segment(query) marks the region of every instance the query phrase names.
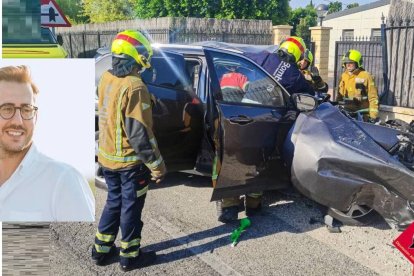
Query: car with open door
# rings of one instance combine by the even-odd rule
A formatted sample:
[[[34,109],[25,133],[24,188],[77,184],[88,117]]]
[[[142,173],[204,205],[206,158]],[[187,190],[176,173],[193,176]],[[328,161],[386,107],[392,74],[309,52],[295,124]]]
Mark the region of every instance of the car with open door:
[[[222,163],[220,174],[212,199],[217,199],[232,195],[236,195],[254,191],[284,187],[290,183],[280,155],[283,140],[294,121],[283,119],[290,105],[288,93],[263,69],[237,51],[199,46],[165,45],[153,45],[154,54],[151,60],[152,68],[143,72],[142,77],[149,90],[155,97],[153,112],[154,130],[160,149],[169,171],[188,170],[211,176],[213,159],[219,155]],[[220,86],[220,80],[229,65],[236,67],[238,72],[245,75],[249,84],[242,97],[230,97],[231,91],[223,92]],[[96,60],[96,84],[101,74],[111,66],[111,55],[109,50],[99,50]],[[105,185],[97,163],[96,181],[98,186]],[[219,141],[213,137],[220,134]],[[96,132],[98,126],[96,120]]]
[[[289,95],[272,76],[261,67],[242,54],[246,51],[251,51],[256,46],[232,47],[225,44],[209,42],[203,45],[153,45],[154,54],[151,60],[152,69],[144,71],[142,78],[155,99],[153,108],[154,132],[169,171],[188,171],[212,177],[214,185],[212,200],[258,191],[281,188],[293,184],[304,195],[328,207],[333,215],[345,222],[367,216],[373,210],[379,212],[391,226],[402,229],[414,221],[414,134],[386,127],[355,121],[338,108],[329,103],[318,104],[314,96],[299,94]],[[111,68],[111,55],[109,49],[100,49],[96,57],[96,71],[97,83],[103,72]],[[222,78],[229,72],[237,73],[243,80],[243,89],[223,85]],[[96,185],[106,186],[96,162]],[[302,111],[297,119],[297,111]]]

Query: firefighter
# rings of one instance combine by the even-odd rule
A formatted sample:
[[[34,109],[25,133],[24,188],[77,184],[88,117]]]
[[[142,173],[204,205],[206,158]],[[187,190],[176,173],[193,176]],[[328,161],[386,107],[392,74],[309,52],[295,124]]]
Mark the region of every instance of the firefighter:
[[[345,101],[345,109],[353,112],[360,111],[367,111],[368,114],[364,114],[364,120],[374,122],[378,119],[378,111],[379,103],[377,89],[373,78],[370,73],[364,70],[362,54],[358,51],[354,49],[351,49],[344,55],[342,60],[345,71],[342,75],[339,85],[338,101]]]
[[[290,93],[306,93],[314,95],[315,93],[311,85],[305,79],[303,75],[298,68],[297,64],[303,57],[306,47],[303,41],[300,37],[296,37],[292,36],[283,41],[277,51],[273,53],[263,51],[259,53],[243,53],[248,57],[260,65],[266,70]],[[225,198],[216,202],[218,220],[225,223],[234,221],[238,219],[239,206],[243,203],[239,197]],[[259,214],[262,209],[262,191],[256,191],[245,196],[245,211],[247,216],[253,216]],[[219,160],[216,157],[213,172],[213,186],[215,186],[216,179],[221,167]],[[290,120],[296,119],[296,112],[287,114]]]
[[[319,74],[319,69],[315,66],[311,66],[311,65],[313,61],[313,55],[311,51],[307,49],[306,48],[304,55],[303,59],[302,59],[298,62],[298,66],[305,78],[313,88],[315,92],[320,93],[327,93],[328,91],[328,85],[322,79]]]
[[[92,258],[97,265],[104,265],[115,252],[114,242],[120,226],[121,231],[120,254],[120,266],[123,271],[127,271],[149,265],[155,261],[156,255],[154,251],[144,252],[140,250],[142,224],[141,217],[150,178],[157,183],[161,181],[166,173],[166,168],[153,133],[152,108],[151,96],[141,78],[140,74],[146,69],[150,68],[150,59],[152,55],[152,49],[148,40],[138,31],[127,30],[117,34],[112,44],[112,69],[103,74],[98,86],[99,101],[98,105],[99,113],[99,146],[98,161],[102,167],[103,174],[108,187],[108,196],[98,227],[92,252]]]
[[[282,41],[276,52],[270,53],[266,51],[263,51],[259,53],[245,53],[244,55],[248,57],[260,65],[274,77],[290,94],[299,93],[305,93],[315,95],[315,93],[311,85],[307,82],[305,78],[298,68],[297,64],[303,57],[306,47],[304,42],[301,37],[292,36]]]
[[[220,85],[223,95],[223,100],[230,101],[241,102],[244,95],[246,93],[249,82],[247,76],[237,71],[238,66],[233,64],[224,67],[228,71],[220,78]]]

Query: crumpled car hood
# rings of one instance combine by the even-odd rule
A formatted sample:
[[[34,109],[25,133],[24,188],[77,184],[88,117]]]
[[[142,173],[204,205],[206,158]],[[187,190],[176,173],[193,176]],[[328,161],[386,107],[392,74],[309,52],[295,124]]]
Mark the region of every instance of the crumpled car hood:
[[[378,144],[360,127],[352,120],[343,115],[337,108],[328,103],[320,105],[317,110],[307,114],[300,114],[291,133],[285,144],[285,148],[293,148],[293,158],[291,162],[291,179],[294,186],[303,194],[324,205],[343,211],[348,210],[352,204],[368,205],[381,214],[390,226],[401,229],[407,227],[414,219],[414,213],[407,202],[414,201],[414,173],[408,169]],[[395,130],[391,130],[389,138],[394,140]]]

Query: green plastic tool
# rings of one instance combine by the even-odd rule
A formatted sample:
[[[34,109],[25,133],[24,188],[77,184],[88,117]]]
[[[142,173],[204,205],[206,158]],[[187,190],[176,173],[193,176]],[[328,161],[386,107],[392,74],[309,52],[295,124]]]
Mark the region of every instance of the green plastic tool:
[[[233,231],[230,237],[230,238],[232,242],[231,246],[233,247],[237,244],[242,232],[247,228],[251,226],[251,222],[249,218],[244,218],[240,220],[240,227],[239,227]]]

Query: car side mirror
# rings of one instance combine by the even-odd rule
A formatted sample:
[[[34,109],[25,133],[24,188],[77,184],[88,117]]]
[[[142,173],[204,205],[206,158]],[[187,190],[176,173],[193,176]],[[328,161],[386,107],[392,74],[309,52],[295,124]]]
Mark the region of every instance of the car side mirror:
[[[317,106],[317,100],[314,96],[307,94],[298,94],[296,93],[292,95],[293,102],[297,110],[301,111],[310,111],[314,110]]]
[[[58,44],[62,46],[63,44],[63,39],[62,35],[58,34],[57,36],[57,40]]]

